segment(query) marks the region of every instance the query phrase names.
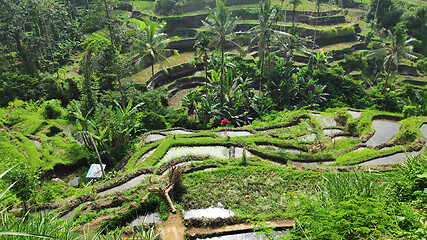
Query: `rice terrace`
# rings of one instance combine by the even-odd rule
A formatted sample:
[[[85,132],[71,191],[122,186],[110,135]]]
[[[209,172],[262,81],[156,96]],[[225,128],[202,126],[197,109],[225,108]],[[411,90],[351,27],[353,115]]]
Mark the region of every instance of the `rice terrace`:
[[[141,1],[119,0],[0,0],[0,239],[117,240],[168,240],[355,239],[427,239],[427,0],[163,0]]]

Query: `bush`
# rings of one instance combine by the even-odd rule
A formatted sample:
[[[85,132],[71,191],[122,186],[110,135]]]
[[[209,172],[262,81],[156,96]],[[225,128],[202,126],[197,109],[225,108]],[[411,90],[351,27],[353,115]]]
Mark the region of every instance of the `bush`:
[[[418,60],[415,65],[420,73],[424,74],[422,75],[427,75],[427,60],[423,59],[422,60]]]
[[[153,112],[149,112],[145,114],[136,117],[139,118],[140,126],[148,130],[153,130],[166,129],[167,127],[167,125],[164,117]]]
[[[166,15],[167,15],[171,14],[176,4],[176,0],[156,0],[155,2],[155,6],[154,11],[159,14]]]
[[[404,116],[404,118],[408,118],[414,116],[415,116],[416,112],[416,107],[414,106],[405,106],[402,111],[402,112]]]
[[[18,99],[22,100],[27,101],[31,99],[36,101],[40,95],[41,90],[39,86],[39,80],[28,75],[23,75],[11,73],[0,73],[0,106],[5,107],[8,105],[8,102]]]
[[[49,119],[56,119],[61,117],[62,113],[61,103],[60,101],[56,99],[52,99],[52,100],[45,101],[42,107],[43,114],[44,118]]]

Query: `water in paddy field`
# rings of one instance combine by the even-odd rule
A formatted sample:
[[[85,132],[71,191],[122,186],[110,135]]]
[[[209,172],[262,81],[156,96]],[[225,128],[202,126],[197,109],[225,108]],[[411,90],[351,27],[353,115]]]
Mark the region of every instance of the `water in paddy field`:
[[[356,111],[348,110],[348,112],[352,117],[356,119],[360,117],[361,116],[361,112]]]
[[[170,135],[179,134],[190,134],[194,133],[194,132],[182,130],[174,130],[170,131],[166,131],[162,133]]]
[[[408,156],[408,154],[414,156],[418,155],[419,154],[424,150],[425,146],[425,144],[422,149],[420,151],[416,151],[405,153],[406,152],[401,153],[397,153],[392,155],[378,158],[367,161],[360,164],[358,164],[364,166],[373,165],[378,165],[391,164],[402,163]],[[425,124],[421,126],[420,131],[423,136],[427,139],[427,124]]]
[[[366,144],[369,146],[376,146],[386,142],[393,136],[398,133],[399,129],[399,125],[398,122],[394,121],[386,120],[375,120],[372,122],[375,129],[375,134],[368,140]]]
[[[321,114],[311,114],[311,116],[315,117],[319,123],[322,127],[332,127],[337,126],[336,122],[332,117],[320,115]]]
[[[239,158],[243,157],[243,151],[245,151],[246,157],[250,157],[253,156],[251,153],[243,148],[239,147],[235,147],[237,148],[234,148],[234,156],[235,158]]]
[[[145,160],[154,153],[157,148],[155,148],[151,150],[142,155],[135,163],[135,165],[136,165],[144,161]]]
[[[184,219],[197,218],[205,218],[209,219],[222,218],[227,218],[232,217],[236,214],[234,212],[228,209],[221,208],[217,207],[208,207],[210,208],[200,209],[196,209],[188,210],[183,212],[184,216]]]
[[[166,137],[166,136],[158,134],[151,134],[147,136],[145,141],[148,142],[158,141]]]
[[[338,133],[342,133],[342,130],[338,129],[325,129],[324,128],[323,133],[327,135]]]
[[[243,233],[227,235],[214,237],[202,238],[197,238],[197,240],[204,240],[202,239],[209,240],[261,240],[266,239],[266,234],[254,232],[250,232],[248,233]],[[267,238],[268,239],[281,239],[280,236],[288,234],[287,231],[274,231],[270,234],[272,238]]]
[[[129,224],[130,227],[139,226],[145,224],[161,223],[162,221],[160,218],[160,214],[158,213],[149,213],[151,214],[143,215],[139,216],[135,219]]]
[[[221,146],[197,146],[193,147],[174,147],[168,150],[168,151],[163,158],[157,165],[159,165],[165,162],[167,162],[173,159],[186,156],[202,156],[206,155],[222,159],[226,159],[229,158],[229,148]]]
[[[314,141],[316,139],[317,135],[313,133],[311,134],[304,135],[298,138],[299,141]]]
[[[218,135],[225,137],[232,137],[247,136],[252,135],[252,133],[247,131],[220,131],[222,132],[217,132]]]
[[[118,186],[99,193],[98,194],[98,195],[103,196],[110,195],[118,192],[122,192],[131,188],[134,187],[139,184],[149,175],[145,174],[143,174],[141,175],[136,177],[123,184]]]
[[[41,148],[42,146],[41,142],[40,142],[36,140],[31,140],[37,147]]]

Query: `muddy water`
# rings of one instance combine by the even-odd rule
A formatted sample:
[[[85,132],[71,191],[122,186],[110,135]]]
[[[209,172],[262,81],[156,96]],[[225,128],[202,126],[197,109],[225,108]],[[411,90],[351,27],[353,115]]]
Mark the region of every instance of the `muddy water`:
[[[373,125],[375,129],[375,134],[368,140],[366,144],[369,146],[376,146],[386,142],[394,135],[398,133],[399,129],[399,125],[398,122],[394,121],[386,120],[373,120]]]
[[[332,117],[320,115],[321,114],[311,114],[311,116],[315,117],[319,123],[322,127],[328,127],[337,126],[336,122]]]
[[[342,130],[338,129],[325,129],[324,128],[323,133],[327,135],[338,133],[342,133]]]
[[[173,159],[186,156],[194,156],[196,155],[201,156],[206,155],[211,156],[222,159],[226,159],[229,158],[229,150],[227,147],[219,146],[197,146],[193,147],[174,147],[168,150],[168,151],[163,158],[157,165],[161,165],[162,163],[167,162]]]
[[[145,174],[143,174],[141,175],[136,177],[121,185],[105,191],[98,193],[101,197],[108,195],[110,195],[118,192],[122,192],[131,188],[134,187],[139,184],[149,175]]]
[[[250,157],[253,156],[249,151],[245,150],[243,149],[245,148],[237,147],[234,150],[234,156],[235,158],[239,158],[243,157],[243,151],[245,151],[246,157]]]
[[[227,218],[232,217],[236,214],[232,211],[227,209],[216,207],[208,207],[210,208],[188,210],[183,212],[184,216],[184,219],[197,218],[205,218],[209,219],[222,218]]]
[[[407,157],[406,153],[399,153],[388,156],[377,158],[360,164],[358,164],[362,166],[373,165],[378,165],[391,164],[400,163],[404,161],[404,159],[407,159]],[[408,153],[411,154],[413,153]]]
[[[356,119],[360,117],[361,116],[361,112],[356,111],[348,110],[348,112],[352,117]]]
[[[227,235],[215,237],[205,238],[198,238],[195,240],[204,240],[202,239],[209,240],[254,240],[273,239],[282,239],[279,237],[283,235],[287,235],[286,231],[273,231],[269,237],[262,233],[251,232],[247,233],[243,233]]]
[[[162,221],[160,218],[160,214],[158,213],[150,213],[152,214],[143,215],[138,217],[132,221],[129,225],[130,227],[139,226],[145,224],[161,223]]]
[[[145,141],[148,142],[158,141],[166,137],[166,136],[158,134],[151,134],[147,136]]]
[[[136,165],[144,161],[145,160],[155,152],[156,148],[153,149],[147,152],[136,161],[135,164]]]
[[[270,150],[282,152],[286,153],[299,154],[303,153],[303,152],[297,149],[287,148],[282,148],[274,146],[268,145],[259,145],[259,147],[265,148]]]
[[[376,165],[393,164],[400,163],[404,162],[405,159],[407,159],[407,154],[414,156],[418,155],[419,154],[424,150],[425,146],[425,144],[420,151],[415,151],[407,153],[397,153],[389,156],[377,158],[360,164],[358,164],[363,166],[372,165]],[[427,124],[425,124],[421,126],[420,131],[423,136],[427,139]]]
[[[174,130],[170,131],[166,131],[162,133],[170,135],[179,134],[190,134],[194,133],[194,132],[182,130]]]
[[[41,148],[42,146],[41,142],[40,142],[36,140],[31,140],[37,147]]]
[[[317,135],[313,133],[311,134],[304,135],[298,138],[299,141],[314,141],[316,139]]]
[[[247,136],[252,135],[252,133],[247,131],[220,131],[222,132],[217,132],[217,134],[223,137],[232,137]]]

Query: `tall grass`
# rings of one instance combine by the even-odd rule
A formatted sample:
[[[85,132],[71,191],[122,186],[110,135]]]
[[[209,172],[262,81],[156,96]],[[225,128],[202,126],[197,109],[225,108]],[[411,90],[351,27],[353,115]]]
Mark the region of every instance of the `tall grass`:
[[[96,232],[91,235],[87,235],[83,236],[82,240],[120,240],[124,239],[131,240],[159,240],[163,239],[160,236],[161,231],[157,231],[154,226],[148,226],[147,228],[145,223],[142,223],[141,225],[135,228],[134,229],[133,234],[129,237],[124,236],[122,231],[115,231],[111,233],[105,235],[101,235],[101,231]]]
[[[26,213],[21,218],[17,218],[10,214],[4,211],[0,215],[0,232],[9,232],[9,235],[0,237],[0,239],[5,239],[24,240],[45,238],[48,239],[75,240],[79,237],[72,226],[72,222],[68,221],[59,221],[56,215],[50,213],[46,214],[35,215],[30,213]],[[25,233],[27,234],[20,234]]]
[[[370,172],[368,173],[354,171],[347,173],[336,173],[335,175],[331,175],[323,176],[322,184],[319,185],[317,191],[317,198],[323,207],[336,205],[342,201],[352,196],[373,197],[387,197],[389,192],[389,188],[387,184],[379,184]]]

